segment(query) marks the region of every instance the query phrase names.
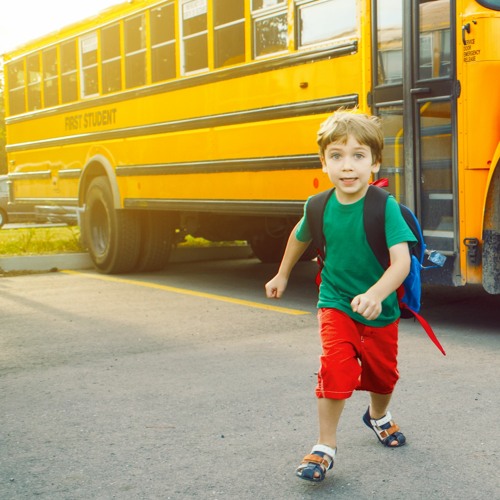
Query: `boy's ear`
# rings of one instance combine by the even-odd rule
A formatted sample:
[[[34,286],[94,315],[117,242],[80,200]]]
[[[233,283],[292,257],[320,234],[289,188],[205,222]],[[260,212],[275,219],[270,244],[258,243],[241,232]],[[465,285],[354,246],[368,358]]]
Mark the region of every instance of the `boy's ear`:
[[[324,156],[320,154],[319,156],[321,163],[322,167],[322,171],[325,173],[327,172],[327,168]]]
[[[379,172],[381,164],[382,163],[378,162],[372,165],[372,170],[371,168],[372,173],[376,173]]]

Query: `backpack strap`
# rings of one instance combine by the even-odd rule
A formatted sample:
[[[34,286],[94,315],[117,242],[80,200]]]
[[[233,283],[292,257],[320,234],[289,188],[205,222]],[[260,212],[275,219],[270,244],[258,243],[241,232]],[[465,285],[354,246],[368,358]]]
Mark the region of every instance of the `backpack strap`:
[[[313,248],[315,248],[317,255],[317,261],[319,269],[315,279],[318,290],[321,282],[321,272],[324,266],[325,250],[325,239],[323,231],[323,218],[326,205],[334,191],[334,187],[332,189],[319,193],[310,198],[306,206],[306,216],[307,222],[311,235]]]
[[[366,194],[363,219],[365,232],[369,245],[383,269],[387,269],[390,263],[389,256],[389,252],[386,241],[385,220],[385,215],[387,200],[390,193],[379,187],[374,185],[370,185]]]
[[[400,301],[400,305],[402,316],[405,311],[407,314],[407,318],[413,316],[416,321],[418,321],[430,339],[434,344],[441,352],[442,354],[446,356],[446,353],[443,347],[439,341],[435,333],[429,323],[419,314],[408,307],[404,302]]]
[[[328,201],[334,192],[334,188],[320,193],[311,197],[308,202],[306,208],[306,213],[307,223],[311,234],[313,247],[317,250],[319,256],[324,260],[325,250],[325,240],[323,230],[323,217],[326,205]]]

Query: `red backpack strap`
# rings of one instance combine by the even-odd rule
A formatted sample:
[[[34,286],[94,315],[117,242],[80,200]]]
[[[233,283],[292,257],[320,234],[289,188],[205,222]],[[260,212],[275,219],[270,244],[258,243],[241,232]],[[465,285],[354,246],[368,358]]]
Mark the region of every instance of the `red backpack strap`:
[[[422,316],[411,309],[401,300],[404,294],[404,289],[402,285],[397,291],[398,298],[399,304],[401,310],[402,316],[406,317],[413,316],[420,324],[427,334],[430,339],[441,352],[446,356],[446,353],[429,323]]]
[[[380,187],[387,187],[389,186],[389,182],[388,178],[380,178],[370,183],[372,185]]]

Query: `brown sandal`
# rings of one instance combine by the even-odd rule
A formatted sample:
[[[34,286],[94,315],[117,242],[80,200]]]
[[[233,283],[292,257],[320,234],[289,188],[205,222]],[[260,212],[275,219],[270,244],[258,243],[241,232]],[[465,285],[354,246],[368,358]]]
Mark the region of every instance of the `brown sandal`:
[[[311,453],[305,456],[302,462],[296,470],[296,474],[299,478],[315,482],[320,482],[324,480],[327,471],[333,468],[335,455],[336,455],[336,448],[334,449],[325,445],[315,445],[312,449]],[[315,475],[317,472],[318,476]]]
[[[396,448],[404,445],[406,442],[405,436],[401,433],[398,425],[393,422],[391,413],[387,412],[385,416],[379,419],[372,419],[369,415],[369,407],[363,417],[364,423],[375,432],[380,442],[387,447],[392,448]],[[391,444],[395,442],[398,444]]]

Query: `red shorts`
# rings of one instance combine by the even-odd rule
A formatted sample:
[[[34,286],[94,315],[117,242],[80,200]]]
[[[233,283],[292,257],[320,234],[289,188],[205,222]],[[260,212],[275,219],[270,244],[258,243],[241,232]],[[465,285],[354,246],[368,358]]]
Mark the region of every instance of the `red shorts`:
[[[317,398],[344,399],[349,398],[355,390],[364,390],[381,394],[388,394],[392,393],[399,377],[397,366],[398,336],[398,321],[383,327],[371,327],[355,321],[342,311],[330,308],[323,308],[318,311],[319,326],[322,348],[316,393]]]

